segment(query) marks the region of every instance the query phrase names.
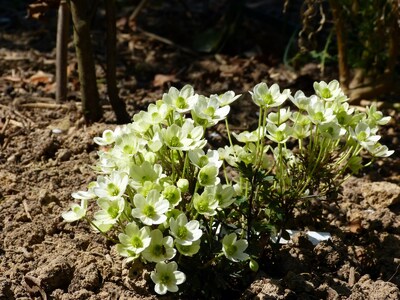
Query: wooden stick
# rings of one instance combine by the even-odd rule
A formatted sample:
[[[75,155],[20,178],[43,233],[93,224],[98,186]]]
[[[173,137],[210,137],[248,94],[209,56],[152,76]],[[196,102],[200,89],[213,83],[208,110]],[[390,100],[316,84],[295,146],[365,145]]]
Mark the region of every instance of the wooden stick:
[[[21,107],[30,108],[49,109],[57,109],[62,108],[69,109],[70,107],[71,106],[67,104],[49,103],[42,103],[38,102],[40,103],[26,103],[18,105]]]

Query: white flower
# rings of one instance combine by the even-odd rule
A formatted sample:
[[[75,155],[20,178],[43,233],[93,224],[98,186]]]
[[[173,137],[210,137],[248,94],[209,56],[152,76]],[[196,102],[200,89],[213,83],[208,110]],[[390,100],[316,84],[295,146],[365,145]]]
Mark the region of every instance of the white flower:
[[[198,183],[202,186],[213,186],[219,183],[220,182],[220,178],[218,176],[219,169],[216,165],[212,164],[209,164],[200,169],[200,170],[198,174]]]
[[[220,107],[219,100],[215,97],[207,98],[203,96],[200,96],[198,101],[194,107],[191,113],[194,120],[199,124],[205,127],[209,127],[215,125],[221,120],[225,119],[228,114],[230,110],[230,106],[228,105]]]
[[[94,137],[94,142],[99,145],[102,146],[110,145],[110,144],[114,143],[115,139],[116,136],[115,136],[113,131],[111,130],[105,130],[102,135],[102,137]]]
[[[281,124],[277,127],[276,125],[272,123],[268,123],[267,125],[267,129],[268,133],[266,136],[267,137],[271,140],[277,143],[285,143],[289,138],[292,130],[289,126],[288,128],[286,123]]]
[[[269,89],[267,83],[259,83],[254,87],[253,92],[249,92],[252,96],[253,102],[257,105],[261,107],[275,107],[279,106],[287,99],[290,94],[290,90],[286,89],[281,93],[278,84],[273,84]]]
[[[279,125],[287,121],[291,116],[290,107],[286,108],[280,108],[278,112],[273,112],[269,113],[267,117],[267,121],[270,123],[275,123],[273,124]]]
[[[124,210],[125,206],[125,201],[123,198],[119,198],[116,200],[110,200],[105,198],[101,198],[97,200],[97,204],[103,209],[98,211],[94,214],[94,218],[93,223],[97,228],[94,229],[100,229],[100,231],[105,232],[109,230],[117,221],[121,215]]]
[[[116,248],[119,254],[126,257],[131,257],[136,258],[139,253],[140,253],[149,246],[151,241],[150,232],[150,228],[146,226],[139,229],[136,223],[133,222],[128,224],[125,228],[125,233],[120,233],[118,236],[120,243],[121,244],[117,244]]]
[[[149,162],[148,161],[144,161],[141,165],[133,165],[130,169],[129,173],[131,181],[130,180],[130,185],[136,189],[137,189],[143,186],[147,182],[157,182],[161,177],[165,177],[162,174],[162,166],[158,164],[153,164],[153,165]]]
[[[193,242],[189,245],[175,244],[176,247],[180,254],[191,257],[192,256],[196,254],[197,254],[200,249],[200,245],[201,241],[200,239]]]
[[[217,150],[213,150],[209,149],[206,155],[202,149],[195,149],[188,152],[189,158],[192,163],[199,168],[203,168],[205,166],[209,164],[212,164],[218,167],[218,168],[222,166],[222,162],[219,158],[219,154]]]
[[[223,239],[222,244],[223,245],[222,250],[225,256],[230,260],[234,262],[237,262],[247,260],[250,256],[244,252],[248,246],[248,244],[247,240],[243,239],[237,240],[237,236],[236,233],[232,233],[228,235],[225,235]]]
[[[309,117],[312,123],[317,124],[323,123],[326,122],[331,122],[334,118],[335,120],[335,116],[333,113],[333,109],[331,108],[326,108],[324,103],[320,100],[314,100],[316,101],[311,101],[309,107],[308,105],[307,111],[309,115]]]
[[[253,132],[244,131],[238,134],[234,132],[232,132],[232,134],[238,141],[243,143],[256,142],[264,137],[265,133],[265,131],[264,127],[261,126],[256,129],[257,130],[251,131]]]
[[[138,152],[143,151],[146,141],[143,139],[133,134],[123,134],[117,138],[115,142],[115,146],[116,150],[121,152],[124,156],[130,156],[130,157],[134,155]]]
[[[232,91],[228,91],[221,95],[211,95],[210,98],[214,98],[215,97],[218,101],[220,106],[222,107],[230,104],[239,98],[242,95],[234,95],[236,94]]]
[[[310,134],[310,124],[304,125],[297,124],[293,126],[292,136],[297,139],[303,139],[309,136]]]
[[[318,83],[319,82],[314,82],[313,86],[317,96],[326,101],[332,101],[341,94],[342,91],[341,91],[339,82],[337,80],[333,80],[327,84],[326,82],[322,81]]]
[[[186,119],[182,127],[175,124],[173,124],[167,128],[163,128],[161,132],[162,139],[169,148],[175,150],[184,150],[182,151],[192,150],[198,148],[203,148],[207,142],[203,139],[204,130],[202,126],[194,126],[192,120]]]
[[[116,200],[122,197],[125,192],[128,182],[128,176],[125,172],[113,171],[109,177],[100,176],[97,181],[99,185],[92,190],[97,197],[112,200]]]
[[[187,279],[184,273],[180,271],[177,271],[177,263],[173,262],[167,263],[161,262],[156,264],[155,271],[151,272],[150,276],[152,280],[155,284],[155,292],[158,294],[163,295],[167,293],[167,291],[172,292],[176,292],[179,290],[177,285],[181,284]]]
[[[194,194],[193,199],[193,204],[198,213],[207,216],[212,216],[216,214],[217,212],[216,210],[218,206],[218,200],[215,198],[213,193],[210,193],[209,189],[205,189],[201,195],[197,193]]]
[[[148,261],[153,262],[159,262],[172,259],[176,255],[176,251],[173,247],[173,238],[170,236],[163,237],[162,233],[159,229],[155,229],[150,233],[151,237],[151,243],[142,253],[143,258]]]
[[[63,213],[62,214],[63,219],[67,222],[73,222],[81,219],[86,216],[87,208],[87,204],[88,200],[86,199],[82,199],[80,205],[76,204],[72,204],[71,206],[71,210]]]
[[[136,194],[134,197],[134,203],[135,207],[132,211],[132,216],[139,219],[143,224],[147,225],[160,224],[164,222],[167,218],[165,214],[169,207],[169,202],[161,197],[160,193],[156,190],[151,190],[148,194],[146,198],[140,194]]]
[[[225,208],[229,206],[234,202],[235,198],[233,197],[235,193],[235,192],[234,188],[230,185],[226,185],[218,184],[215,188],[215,197],[218,201],[219,205],[217,205],[221,208]]]
[[[294,122],[295,125],[305,126],[311,123],[311,122],[310,118],[306,115],[299,112],[294,112],[291,117],[290,119]]]
[[[169,221],[170,227],[170,231],[171,235],[175,238],[175,243],[183,245],[191,245],[195,241],[199,239],[202,235],[201,229],[199,229],[200,225],[197,220],[192,220],[188,222],[186,215],[182,213],[176,218],[171,218]]]
[[[169,202],[169,207],[172,208],[178,205],[182,198],[181,197],[181,190],[175,186],[173,185],[168,185],[166,186],[165,186],[162,192],[162,196]]]
[[[362,146],[368,151],[369,151],[372,156],[377,157],[387,157],[393,154],[394,152],[394,150],[389,150],[387,146],[383,145],[379,144],[381,143],[371,144],[361,143]]]
[[[326,122],[319,125],[318,130],[323,136],[333,140],[337,140],[338,139],[346,133],[346,130],[341,127],[337,122],[331,121],[333,122]]]
[[[350,134],[352,137],[360,143],[363,143],[371,145],[376,144],[376,143],[381,137],[378,135],[373,135],[373,134],[370,127],[367,123],[362,122],[358,123],[354,130],[352,129],[354,128],[349,128]]]
[[[295,93],[294,97],[289,95],[289,99],[301,110],[306,110],[310,102],[310,98],[305,96],[304,92],[303,92],[299,90]],[[314,96],[310,96],[312,97],[316,97],[315,94]]]
[[[147,112],[144,116],[147,122],[153,125],[157,125],[163,122],[166,118],[169,112],[169,109],[167,104],[166,103],[158,102],[157,104],[151,103],[148,107]]]
[[[185,85],[180,91],[174,87],[171,87],[168,92],[169,93],[164,93],[163,97],[163,101],[168,105],[172,107],[180,113],[184,113],[190,111],[193,107],[197,101],[198,95],[194,93],[193,87],[189,85]]]
[[[368,122],[370,126],[381,125],[385,125],[390,121],[391,117],[389,116],[384,117],[382,112],[381,111],[377,111],[376,105],[374,104],[370,106],[372,107],[367,107],[366,109],[367,117],[368,115],[367,122]]]

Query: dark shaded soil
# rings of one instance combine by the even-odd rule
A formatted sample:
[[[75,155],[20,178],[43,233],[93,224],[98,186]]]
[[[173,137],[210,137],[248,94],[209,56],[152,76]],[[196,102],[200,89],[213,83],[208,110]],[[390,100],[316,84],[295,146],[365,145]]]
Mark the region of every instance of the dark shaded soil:
[[[96,160],[96,146],[92,139],[108,128],[113,128],[114,117],[106,98],[103,80],[98,82],[105,114],[104,121],[86,127],[79,111],[80,105],[76,63],[71,44],[69,71],[69,103],[56,104],[54,97],[54,30],[47,30],[54,25],[54,18],[50,18],[47,25],[25,20],[19,6],[8,6],[2,2],[4,9],[0,16],[0,147],[0,299],[156,299],[148,271],[142,266],[128,267],[109,242],[91,230],[87,223],[71,224],[63,222],[61,215],[72,203],[71,192],[84,188],[96,176],[90,167]],[[381,109],[394,118],[384,130],[383,142],[396,151],[392,157],[376,161],[359,176],[350,178],[343,186],[343,190],[336,200],[328,203],[315,203],[308,212],[299,212],[295,221],[298,230],[314,230],[330,232],[332,239],[313,246],[302,233],[295,235],[291,243],[281,246],[275,257],[267,257],[260,261],[260,269],[251,285],[240,293],[243,299],[400,299],[400,205],[399,110],[386,103]],[[121,95],[132,114],[159,98],[170,85],[180,86],[191,83],[199,93],[210,94],[232,89],[243,94],[263,79],[269,83],[278,82],[282,87],[309,90],[314,80],[334,80],[334,73],[322,78],[315,63],[294,72],[282,65],[274,52],[265,52],[264,44],[247,36],[242,48],[226,50],[223,54],[211,55],[189,53],[180,46],[189,47],[188,36],[181,41],[172,33],[158,32],[176,42],[170,45],[151,37],[140,27],[153,29],[151,22],[161,9],[149,7],[143,11],[136,25],[129,27],[126,18],[120,17],[118,77]],[[246,129],[254,125],[254,108],[245,98],[233,106],[231,121],[234,129]],[[246,21],[243,30],[250,25],[255,35],[257,22]],[[101,45],[101,31],[94,33],[96,44]],[[171,15],[181,13],[182,9],[168,10]],[[104,73],[99,63],[98,76],[103,79]],[[103,54],[101,49],[96,57],[102,62]],[[197,295],[187,295],[182,298],[194,299]],[[191,26],[199,26],[193,16]],[[285,44],[283,34],[278,43]],[[183,23],[188,16],[180,15]],[[217,127],[217,131],[223,133],[223,128]],[[272,34],[264,38],[274,38]]]

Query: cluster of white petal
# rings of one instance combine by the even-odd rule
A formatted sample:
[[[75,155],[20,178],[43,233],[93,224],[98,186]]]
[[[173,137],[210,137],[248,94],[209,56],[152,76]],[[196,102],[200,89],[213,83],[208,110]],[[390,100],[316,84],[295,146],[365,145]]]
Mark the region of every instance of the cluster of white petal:
[[[231,91],[218,95],[204,96],[195,94],[193,87],[186,85],[180,90],[172,87],[156,103],[150,104],[147,110],[137,113],[130,124],[104,131],[101,137],[93,138],[100,147],[98,163],[94,168],[99,174],[96,181],[89,184],[87,191],[80,191],[72,194],[73,198],[80,200],[80,204],[73,204],[70,211],[64,213],[63,217],[68,223],[86,218],[94,229],[105,234],[113,230],[118,232],[117,251],[128,260],[140,259],[156,265],[151,277],[155,284],[155,291],[159,294],[178,291],[178,285],[185,281],[186,275],[177,270],[176,256],[190,257],[199,253],[206,233],[219,235],[210,239],[220,242],[220,255],[233,262],[253,261],[245,251],[248,245],[244,228],[249,224],[241,225],[242,230],[236,230],[236,225],[224,228],[224,232],[214,229],[228,222],[224,217],[235,211],[232,206],[238,207],[236,202],[248,196],[252,189],[257,197],[258,191],[244,174],[228,176],[226,170],[228,165],[240,170],[239,166],[249,166],[265,170],[263,181],[268,182],[282,193],[291,184],[290,171],[281,166],[295,165],[299,159],[287,145],[291,142],[296,142],[300,152],[306,149],[320,153],[316,158],[338,152],[336,163],[342,168],[359,170],[361,162],[358,155],[363,148],[376,157],[385,157],[394,153],[379,143],[378,126],[388,123],[391,118],[383,116],[373,105],[364,113],[356,112],[349,104],[337,81],[314,83],[315,95],[307,96],[299,90],[293,97],[288,89],[281,92],[277,83],[269,87],[266,83],[257,84],[251,93],[251,97],[260,110],[258,127],[253,130],[231,134],[240,144],[233,144],[227,126],[230,144],[217,150],[207,149],[206,131],[210,127],[227,118],[231,103],[240,97]],[[98,209],[89,216],[88,208],[91,201]],[[293,103],[295,109],[283,105],[288,99]],[[304,188],[299,194],[305,195],[309,192]]]

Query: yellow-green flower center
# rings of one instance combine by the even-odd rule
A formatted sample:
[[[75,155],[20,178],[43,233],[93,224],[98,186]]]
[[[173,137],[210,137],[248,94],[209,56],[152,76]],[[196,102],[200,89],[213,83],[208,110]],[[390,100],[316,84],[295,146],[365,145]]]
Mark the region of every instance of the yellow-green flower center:
[[[185,99],[183,97],[179,96],[176,100],[176,106],[177,108],[182,109],[187,108],[187,103]]]
[[[143,210],[143,214],[148,217],[150,218],[154,217],[156,213],[154,207],[151,205],[146,205]]]
[[[323,89],[322,88],[321,95],[322,97],[326,99],[331,98],[332,96],[332,94],[329,88],[327,87]]]
[[[226,254],[227,253],[229,256],[233,256],[237,251],[237,246],[235,245],[229,245],[225,247]]]
[[[119,186],[117,186],[113,183],[108,183],[107,188],[108,193],[112,196],[118,196],[120,191],[118,187]]]
[[[182,227],[179,227],[177,234],[177,236],[181,239],[185,239],[188,233],[188,229],[184,226],[180,226]]]
[[[143,247],[143,243],[141,238],[137,236],[133,237],[133,238],[131,242],[132,246],[136,248],[141,248]]]

